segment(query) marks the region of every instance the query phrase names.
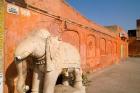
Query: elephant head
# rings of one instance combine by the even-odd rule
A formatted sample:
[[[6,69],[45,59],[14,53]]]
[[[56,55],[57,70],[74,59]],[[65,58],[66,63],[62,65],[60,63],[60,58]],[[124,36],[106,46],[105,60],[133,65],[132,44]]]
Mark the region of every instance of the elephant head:
[[[40,58],[41,57],[45,54],[45,47],[46,37],[47,39],[50,35],[49,31],[45,29],[41,29],[39,30],[33,31],[31,34],[22,41],[20,42],[16,48],[14,56],[15,58],[14,57],[16,65],[16,66],[18,73],[17,89],[19,93],[25,93],[28,88],[29,87],[25,85],[25,83],[27,72],[27,67],[26,58],[30,56],[30,55],[34,57]]]

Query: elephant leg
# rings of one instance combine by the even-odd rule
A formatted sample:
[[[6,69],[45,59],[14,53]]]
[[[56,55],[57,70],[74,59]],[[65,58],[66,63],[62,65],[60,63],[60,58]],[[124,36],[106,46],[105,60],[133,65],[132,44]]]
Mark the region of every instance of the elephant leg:
[[[43,73],[40,71],[38,71],[40,70],[35,67],[33,72],[33,76],[32,87],[31,91],[33,91],[30,93],[42,93],[40,87],[41,89],[42,84],[43,85],[41,81],[43,78]]]
[[[82,74],[80,69],[75,69],[75,81],[74,86],[75,88],[79,88],[83,87],[82,80]]]
[[[80,93],[86,93],[85,87],[83,86],[82,81],[82,73],[80,69],[75,69],[75,82],[74,87],[80,90]]]
[[[69,85],[68,76],[69,76],[68,69],[64,69],[63,74],[63,79],[62,84],[68,86]]]
[[[62,69],[60,70],[61,69],[56,69],[58,70],[49,71],[45,73],[44,85],[43,92],[44,93],[54,93],[54,90],[57,79],[59,75],[62,71]]]

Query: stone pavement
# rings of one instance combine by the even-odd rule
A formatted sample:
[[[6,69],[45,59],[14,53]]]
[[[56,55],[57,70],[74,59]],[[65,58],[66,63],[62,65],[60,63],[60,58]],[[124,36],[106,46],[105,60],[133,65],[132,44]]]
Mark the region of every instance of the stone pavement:
[[[86,88],[87,93],[140,93],[140,58],[127,58],[129,59],[125,62],[119,63],[121,64],[116,64],[100,71],[98,71],[94,73],[93,74],[88,76],[89,78],[89,80],[91,80],[90,84],[87,88],[87,90]]]
[[[80,88],[76,88],[69,86],[61,85],[57,85],[55,88],[55,89],[54,93],[85,93],[85,87],[83,87],[79,89]]]

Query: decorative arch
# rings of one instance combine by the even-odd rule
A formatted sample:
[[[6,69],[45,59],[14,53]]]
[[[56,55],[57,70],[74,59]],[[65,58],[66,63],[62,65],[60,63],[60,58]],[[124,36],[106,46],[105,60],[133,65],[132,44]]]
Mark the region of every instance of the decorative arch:
[[[112,48],[113,54],[117,54],[117,43],[116,42],[112,42],[113,44],[113,50]]]
[[[78,32],[76,31],[71,31],[67,30],[69,31],[64,31],[61,35],[62,41],[72,44],[74,46],[80,51],[80,37]]]
[[[88,69],[91,70],[95,69],[96,64],[95,60],[96,52],[96,37],[93,35],[89,35],[87,36],[86,49],[86,57],[87,61]]]
[[[107,54],[112,54],[112,48],[113,50],[112,41],[109,40],[107,43],[107,47],[106,51],[107,49]]]
[[[94,35],[89,35],[87,38],[87,45],[86,43],[87,47],[87,58],[91,58],[95,57],[96,53],[96,39]]]
[[[100,41],[100,53],[101,55],[105,55],[106,53],[106,40],[103,38],[101,38]]]

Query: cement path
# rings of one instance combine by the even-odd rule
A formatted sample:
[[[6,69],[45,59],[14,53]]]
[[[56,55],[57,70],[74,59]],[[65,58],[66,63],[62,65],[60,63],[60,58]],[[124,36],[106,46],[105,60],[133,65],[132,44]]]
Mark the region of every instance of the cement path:
[[[106,69],[99,71],[98,71],[95,73],[89,76],[89,78],[92,82],[90,84],[87,88],[87,90],[86,88],[87,93],[140,93],[140,58],[129,58],[128,61],[118,64],[116,64]]]

